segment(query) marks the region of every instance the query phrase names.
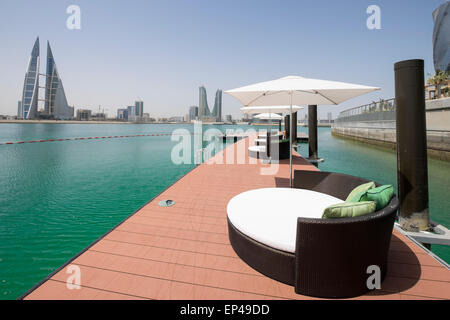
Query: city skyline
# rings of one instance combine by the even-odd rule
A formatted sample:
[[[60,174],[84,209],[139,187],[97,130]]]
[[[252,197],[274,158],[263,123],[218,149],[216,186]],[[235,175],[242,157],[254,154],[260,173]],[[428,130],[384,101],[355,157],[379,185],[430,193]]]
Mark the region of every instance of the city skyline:
[[[135,1],[131,4],[121,3],[77,1],[82,13],[81,30],[70,30],[65,26],[67,2],[42,1],[38,3],[19,1],[1,3],[0,17],[2,49],[0,59],[8,62],[0,76],[2,95],[0,102],[0,114],[17,114],[17,102],[22,95],[23,71],[29,57],[29,44],[39,34],[51,39],[53,48],[58,54],[58,71],[63,75],[67,98],[76,108],[101,105],[108,107],[108,116],[115,116],[117,109],[125,107],[130,97],[143,97],[153,116],[160,117],[186,114],[187,106],[195,104],[198,98],[195,88],[202,82],[206,87],[228,89],[293,74],[315,78],[353,82],[381,87],[382,91],[351,100],[337,107],[324,107],[319,109],[319,116],[326,116],[329,111],[334,115],[347,108],[394,96],[392,69],[392,63],[400,58],[423,58],[425,62],[425,73],[433,73],[432,43],[433,23],[432,13],[443,1],[437,0],[419,2],[412,6],[408,1],[380,2],[382,25],[381,30],[368,30],[366,25],[368,1],[337,3],[330,1],[304,2],[292,1],[281,7],[274,1],[268,1],[255,8],[250,1],[239,5],[239,11],[233,3],[167,1],[159,2]],[[224,95],[223,100],[223,113],[241,117],[239,103]],[[308,28],[318,19],[333,29]],[[213,19],[211,13],[219,10],[222,15]],[[167,24],[168,18],[178,20],[176,25]],[[344,36],[349,39],[344,44],[338,41]],[[263,19],[270,11],[272,20]],[[208,50],[198,50],[206,45]],[[37,16],[30,12],[41,12]]]

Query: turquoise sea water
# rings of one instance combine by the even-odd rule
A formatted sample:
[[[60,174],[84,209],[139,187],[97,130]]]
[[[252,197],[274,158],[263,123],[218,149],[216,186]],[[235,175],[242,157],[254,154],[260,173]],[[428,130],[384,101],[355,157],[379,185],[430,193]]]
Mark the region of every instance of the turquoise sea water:
[[[0,299],[14,299],[135,211],[194,167],[194,165],[174,165],[170,157],[171,151],[176,142],[171,141],[170,136],[155,136],[24,144],[14,145],[0,145]],[[396,177],[395,153],[381,149],[332,137],[328,128],[319,128],[319,154],[326,159],[319,169],[353,174],[376,180],[382,183],[395,183]],[[0,124],[0,142],[83,137],[145,134],[157,132],[171,133],[174,129],[181,128],[193,131],[192,125],[124,125],[58,124]],[[429,160],[429,169],[431,214],[434,220],[450,226],[449,208],[450,200],[447,196],[450,182],[450,163]],[[433,250],[445,260],[450,262],[450,249],[434,246]],[[215,128],[223,131],[237,126],[204,126],[204,130],[208,128]],[[303,144],[299,152],[304,153],[307,147]]]

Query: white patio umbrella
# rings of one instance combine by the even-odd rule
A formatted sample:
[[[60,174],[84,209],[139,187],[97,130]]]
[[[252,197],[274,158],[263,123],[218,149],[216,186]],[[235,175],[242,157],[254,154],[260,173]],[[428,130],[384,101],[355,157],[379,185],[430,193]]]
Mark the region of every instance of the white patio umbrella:
[[[291,128],[293,127],[292,120],[292,105],[335,105],[360,95],[381,89],[380,88],[348,83],[324,80],[306,78],[298,76],[288,76],[278,79],[254,84],[226,91],[224,91],[237,99],[245,106],[283,106],[290,105],[290,110]],[[293,130],[290,130],[290,185],[292,188],[292,134]]]
[[[268,113],[273,113],[271,112],[278,113],[290,113],[291,111],[291,106],[287,105],[289,106],[263,106],[249,107],[251,106],[244,107],[240,109],[243,113],[251,114]],[[304,109],[304,107],[292,105],[292,110],[293,112],[298,111]]]

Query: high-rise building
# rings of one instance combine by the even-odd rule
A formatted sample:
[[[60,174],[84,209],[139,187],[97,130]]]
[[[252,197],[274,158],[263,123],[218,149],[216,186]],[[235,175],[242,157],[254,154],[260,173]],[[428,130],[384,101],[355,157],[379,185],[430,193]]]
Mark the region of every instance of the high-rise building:
[[[189,114],[188,121],[190,121],[197,120],[199,116],[199,108],[196,106],[191,106],[189,109]]]
[[[434,10],[433,15],[434,24],[433,37],[433,57],[435,70],[446,71],[450,71],[450,45],[449,47],[450,39],[450,2],[446,1],[445,3],[441,4],[438,8]]]
[[[210,117],[211,115],[208,105],[207,100],[207,95],[206,90],[204,86],[200,86],[199,89],[199,111],[198,109],[199,114],[199,118],[202,119],[206,117]]]
[[[133,122],[137,121],[136,112],[136,107],[135,105],[133,106],[128,106],[127,109],[128,117],[128,121],[132,121]]]
[[[18,118],[22,118],[23,116],[22,101],[19,100],[18,103],[18,107],[17,116]]]
[[[222,120],[222,90],[218,89],[216,92],[215,98],[215,102],[212,114],[216,119],[217,122],[221,122]]]
[[[329,112],[327,114],[327,119],[330,124],[332,120],[332,114],[333,113]]]
[[[52,51],[47,41],[47,58],[45,94],[44,116],[56,119],[71,119],[73,116],[73,111],[68,105],[62,82],[58,73]],[[35,42],[28,65],[27,71],[25,77],[22,99],[21,114],[19,117],[25,119],[33,119],[38,117],[39,85],[40,52],[39,45],[39,36]]]
[[[135,112],[136,118],[137,120],[141,120],[143,116],[143,101],[141,100],[137,100],[139,101],[135,101]]]
[[[33,119],[37,117],[38,106],[39,92],[39,73],[40,59],[39,40],[38,36],[34,44],[28,64],[27,70],[25,76],[23,89],[22,100],[21,115],[18,117],[25,119]]]
[[[53,118],[58,119],[71,119],[70,112],[71,112],[68,104],[61,79],[59,76],[56,65],[49,42],[47,42],[47,66],[46,75],[45,98],[45,114]]]

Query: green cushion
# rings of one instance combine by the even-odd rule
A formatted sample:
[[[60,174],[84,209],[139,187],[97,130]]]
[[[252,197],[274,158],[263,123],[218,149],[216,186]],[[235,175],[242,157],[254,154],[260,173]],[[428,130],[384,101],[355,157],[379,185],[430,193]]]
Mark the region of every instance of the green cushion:
[[[322,216],[323,219],[341,218],[356,217],[375,212],[376,208],[376,203],[372,201],[366,201],[362,202],[346,202],[330,206],[325,209]]]
[[[346,200],[347,201],[349,201],[353,199],[358,193],[363,192],[364,192],[370,189],[375,188],[375,184],[374,182],[370,182],[358,186],[351,191]]]
[[[357,202],[368,201],[366,197],[367,191],[362,191],[355,194],[352,199],[348,199],[347,202]]]
[[[382,186],[368,190],[364,196],[363,195],[361,201],[375,201],[376,203],[376,209],[377,211],[382,209],[386,207],[390,201],[394,193],[393,185],[382,185]]]

